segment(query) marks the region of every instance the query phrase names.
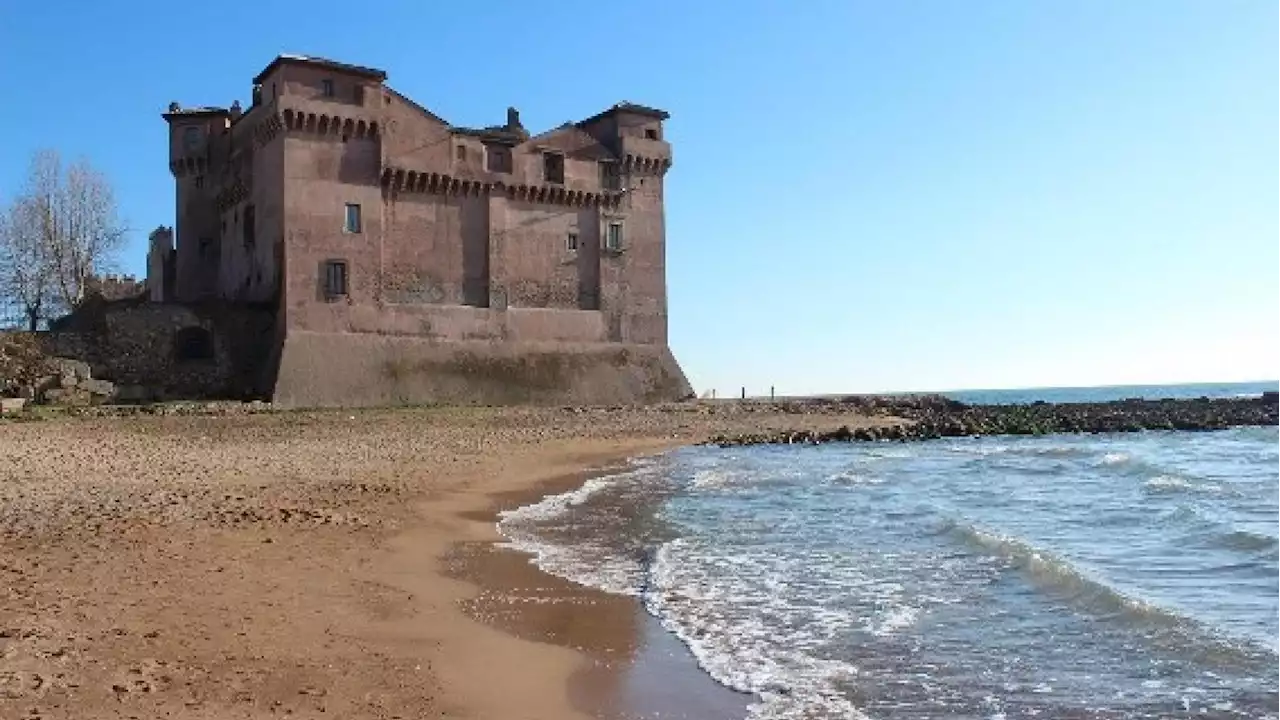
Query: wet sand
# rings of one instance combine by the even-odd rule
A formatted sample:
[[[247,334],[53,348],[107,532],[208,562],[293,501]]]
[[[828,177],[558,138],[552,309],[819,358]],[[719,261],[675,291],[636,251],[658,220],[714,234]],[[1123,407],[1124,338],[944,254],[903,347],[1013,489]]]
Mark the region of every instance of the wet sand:
[[[246,718],[289,717],[392,718],[521,718],[626,717],[640,711],[673,718],[739,710],[746,702],[693,670],[692,660],[628,599],[601,595],[549,578],[516,553],[494,549],[493,508],[582,481],[582,471],[722,433],[795,427],[797,415],[761,408],[697,404],[649,409],[429,409],[218,416],[95,418],[0,423],[0,718]],[[824,414],[804,418],[816,429],[888,420]]]

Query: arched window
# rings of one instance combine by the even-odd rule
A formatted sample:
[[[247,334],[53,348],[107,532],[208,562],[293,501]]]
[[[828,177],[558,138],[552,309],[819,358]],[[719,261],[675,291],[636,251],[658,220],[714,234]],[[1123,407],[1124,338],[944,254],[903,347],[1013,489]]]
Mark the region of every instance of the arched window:
[[[214,359],[214,347],[212,334],[204,328],[196,326],[180,329],[175,336],[175,358],[180,361],[201,360]]]

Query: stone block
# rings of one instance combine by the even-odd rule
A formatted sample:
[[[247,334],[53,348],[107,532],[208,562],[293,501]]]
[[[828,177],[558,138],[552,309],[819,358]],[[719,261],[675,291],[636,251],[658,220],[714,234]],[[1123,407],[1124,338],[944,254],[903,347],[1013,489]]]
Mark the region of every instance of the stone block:
[[[115,392],[115,385],[109,381],[91,378],[80,382],[79,387],[93,395],[103,397],[109,397],[113,396]]]
[[[75,384],[74,379],[71,385],[67,385],[66,378],[69,376],[75,379],[86,379],[91,377],[91,369],[89,365],[82,361],[69,358],[55,357],[50,360],[50,362],[57,373],[63,377],[63,385],[69,387]]]
[[[65,389],[61,388],[56,388],[50,390],[45,393],[45,399],[52,404],[68,406],[80,406],[87,405],[91,402],[91,397],[90,393],[82,388]]]
[[[27,398],[4,398],[0,400],[0,414],[6,415],[19,413],[23,410],[27,402]]]

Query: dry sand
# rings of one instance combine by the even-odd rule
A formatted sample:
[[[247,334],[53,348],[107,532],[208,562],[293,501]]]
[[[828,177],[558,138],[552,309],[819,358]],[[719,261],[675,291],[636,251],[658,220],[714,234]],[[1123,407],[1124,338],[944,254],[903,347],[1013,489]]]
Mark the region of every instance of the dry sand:
[[[803,426],[820,429],[879,420],[828,414],[800,418],[765,406],[693,403],[648,409],[437,409],[180,417],[83,418],[0,424],[0,718],[432,718],[553,719],[599,716],[621,711],[600,668],[616,668],[632,656],[639,633],[634,603],[551,581],[514,553],[493,551],[493,510],[581,480],[582,470],[696,441],[711,434]],[[513,612],[505,601],[530,592],[544,600]]]

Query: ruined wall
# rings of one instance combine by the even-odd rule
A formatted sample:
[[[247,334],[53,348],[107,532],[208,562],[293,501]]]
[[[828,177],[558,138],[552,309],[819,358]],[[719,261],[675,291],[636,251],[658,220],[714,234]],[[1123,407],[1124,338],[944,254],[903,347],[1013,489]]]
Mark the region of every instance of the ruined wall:
[[[279,378],[272,401],[282,407],[371,406],[439,403],[444,404],[628,404],[684,399],[693,393],[669,350],[660,346],[607,343],[470,342],[442,343],[415,337],[376,336],[289,331],[282,353]]]
[[[81,360],[91,365],[93,377],[115,382],[125,400],[148,400],[258,397],[270,393],[264,366],[271,348],[274,317],[270,310],[213,306],[200,308],[174,304],[139,303],[106,308],[98,319],[73,325],[78,330],[43,333],[41,340],[50,355]]]

